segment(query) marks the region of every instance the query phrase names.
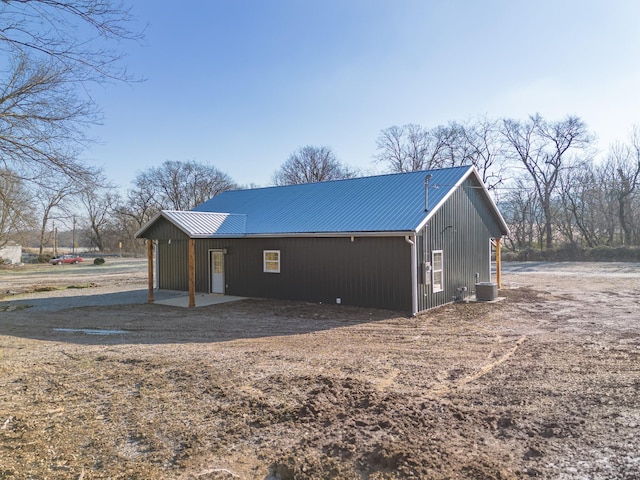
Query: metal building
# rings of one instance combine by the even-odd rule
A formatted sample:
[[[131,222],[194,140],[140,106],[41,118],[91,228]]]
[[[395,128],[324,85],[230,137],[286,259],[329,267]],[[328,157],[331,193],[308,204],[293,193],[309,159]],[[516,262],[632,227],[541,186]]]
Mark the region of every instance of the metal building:
[[[192,300],[195,292],[251,297],[278,298],[385,308],[415,313],[447,303],[473,292],[476,284],[491,281],[491,252],[494,245],[499,260],[500,239],[508,233],[508,228],[474,167],[469,166],[297,185],[224,192],[190,211],[161,211],[135,235],[149,240],[149,297],[153,300],[154,244],[156,248],[158,288],[188,291]]]

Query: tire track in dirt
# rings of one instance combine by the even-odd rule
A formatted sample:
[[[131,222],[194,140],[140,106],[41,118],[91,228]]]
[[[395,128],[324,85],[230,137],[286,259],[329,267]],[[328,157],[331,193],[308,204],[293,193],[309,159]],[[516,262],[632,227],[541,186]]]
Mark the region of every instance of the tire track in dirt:
[[[505,362],[514,355],[521,345],[526,339],[526,335],[522,335],[515,343],[514,347],[513,347],[495,361],[485,365],[481,368],[472,374],[464,376],[453,381],[442,381],[425,394],[426,397],[432,399],[442,396],[450,392],[467,384],[475,381],[486,375],[498,366]]]

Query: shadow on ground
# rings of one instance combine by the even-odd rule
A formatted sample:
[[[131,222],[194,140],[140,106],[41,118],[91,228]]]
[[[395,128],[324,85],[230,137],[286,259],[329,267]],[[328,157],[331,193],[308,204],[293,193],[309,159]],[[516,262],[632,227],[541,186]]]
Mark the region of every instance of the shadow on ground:
[[[49,341],[90,345],[197,343],[223,342],[244,339],[304,334],[398,317],[403,317],[401,313],[367,308],[264,299],[248,299],[188,309],[175,306],[147,303],[147,289],[78,297],[66,297],[16,300],[9,302],[0,302],[0,306],[7,305],[29,307],[11,311],[3,311],[0,323],[0,335]],[[184,292],[161,292],[156,295],[156,300],[178,296],[184,296]]]

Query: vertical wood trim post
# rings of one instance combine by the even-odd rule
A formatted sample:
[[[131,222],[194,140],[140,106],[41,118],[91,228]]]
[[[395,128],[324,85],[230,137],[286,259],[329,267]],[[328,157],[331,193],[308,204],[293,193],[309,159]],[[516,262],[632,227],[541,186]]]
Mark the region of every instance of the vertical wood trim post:
[[[501,287],[501,241],[500,237],[495,239],[496,243],[496,281],[498,289],[502,288]]]
[[[188,242],[188,257],[189,295],[189,308],[195,307],[195,239],[190,238]]]
[[[147,248],[148,270],[148,303],[154,303],[154,247],[154,243],[152,239],[147,239]]]

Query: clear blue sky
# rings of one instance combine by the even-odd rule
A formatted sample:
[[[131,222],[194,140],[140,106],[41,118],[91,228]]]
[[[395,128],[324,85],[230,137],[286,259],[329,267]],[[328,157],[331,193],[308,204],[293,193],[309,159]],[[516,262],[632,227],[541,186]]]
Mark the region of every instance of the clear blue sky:
[[[553,121],[569,114],[580,116],[599,138],[598,147],[604,151],[613,140],[624,140],[633,124],[640,124],[640,2],[635,0],[212,0],[134,0],[133,12],[142,24],[148,23],[144,45],[124,44],[129,72],[146,77],[146,82],[130,85],[114,85],[92,92],[106,114],[103,125],[90,131],[102,141],[86,152],[87,158],[102,167],[113,182],[126,189],[137,172],[169,160],[193,160],[214,165],[242,185],[268,185],[272,174],[296,148],[306,145],[329,145],[343,163],[372,173],[381,169],[372,162],[378,132],[390,126],[415,122],[429,128],[452,121],[465,121],[478,116],[523,118],[536,112]]]

